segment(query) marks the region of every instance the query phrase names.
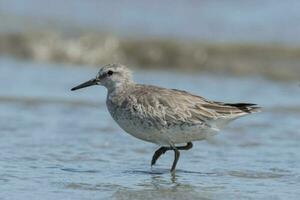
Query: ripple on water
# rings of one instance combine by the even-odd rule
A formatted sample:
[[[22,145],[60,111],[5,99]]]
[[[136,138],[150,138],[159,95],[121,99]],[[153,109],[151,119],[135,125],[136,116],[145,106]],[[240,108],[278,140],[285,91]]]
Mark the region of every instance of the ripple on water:
[[[9,180],[5,178],[0,178],[0,183],[5,183],[9,182]]]
[[[98,170],[84,170],[72,168],[61,168],[61,170],[68,172],[83,173],[99,173],[102,171]]]
[[[153,175],[160,175],[165,174],[169,175],[170,174],[170,170],[168,169],[158,168],[153,169],[148,171],[146,170],[132,170],[124,171],[124,173],[132,174],[136,174]],[[177,169],[176,171],[176,175],[187,174],[194,174],[200,176],[220,176],[224,175],[222,173],[212,172],[203,172],[193,171]]]
[[[74,183],[65,183],[64,186],[67,189],[81,190],[96,191],[111,191],[113,189],[123,188],[120,185],[116,184],[98,184],[80,183],[76,183],[72,182]]]
[[[269,179],[280,178],[284,176],[286,176],[286,174],[270,172],[265,172],[251,171],[248,170],[244,171],[231,171],[227,173],[231,176],[242,178],[259,179]]]
[[[191,199],[206,200],[215,199],[211,194],[204,192],[198,192],[191,188],[186,189],[186,188],[177,187],[175,188],[158,188],[154,189],[134,190],[118,190],[113,196],[113,198],[119,200],[119,199],[126,200],[136,199],[151,200],[155,199],[174,200]]]

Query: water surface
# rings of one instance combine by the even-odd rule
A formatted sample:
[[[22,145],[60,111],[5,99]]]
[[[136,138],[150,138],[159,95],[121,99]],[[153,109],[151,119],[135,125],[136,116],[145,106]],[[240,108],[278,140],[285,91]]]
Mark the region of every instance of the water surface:
[[[171,152],[164,155],[151,170],[150,165],[151,157],[157,146],[136,139],[125,133],[115,123],[105,108],[105,88],[95,87],[73,92],[68,89],[94,76],[97,71],[93,68],[85,68],[17,62],[13,60],[1,58],[0,63],[0,183],[0,199],[127,199],[249,199],[298,199],[300,195],[299,189],[300,185],[300,154],[299,142],[300,96],[298,82],[282,83],[266,81],[259,77],[241,78],[214,76],[206,74],[194,75],[185,75],[156,71],[135,73],[136,80],[140,82],[187,90],[219,101],[237,102],[244,101],[255,102],[264,107],[264,112],[237,120],[218,135],[209,141],[195,142],[193,150],[182,152],[175,177],[170,176],[169,170],[173,157]]]

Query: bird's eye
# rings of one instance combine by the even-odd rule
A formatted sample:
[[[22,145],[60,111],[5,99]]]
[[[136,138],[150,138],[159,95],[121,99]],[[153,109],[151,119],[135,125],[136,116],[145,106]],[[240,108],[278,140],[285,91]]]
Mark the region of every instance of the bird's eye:
[[[113,73],[114,72],[110,70],[107,72],[108,76],[111,76]]]

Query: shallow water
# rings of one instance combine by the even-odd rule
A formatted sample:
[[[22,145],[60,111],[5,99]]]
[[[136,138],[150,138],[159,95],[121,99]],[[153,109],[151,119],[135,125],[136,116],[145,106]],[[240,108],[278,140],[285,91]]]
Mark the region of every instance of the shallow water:
[[[297,199],[300,195],[299,189],[300,185],[300,150],[299,145],[300,89],[297,82],[281,83],[266,81],[260,78],[238,78],[214,76],[204,74],[192,75],[169,74],[165,72],[154,71],[150,72],[138,72],[134,75],[139,82],[187,90],[215,100],[233,102],[247,101],[257,103],[264,107],[264,112],[256,114],[237,120],[215,137],[208,141],[195,142],[192,150],[182,153],[177,168],[176,176],[172,177],[168,171],[173,158],[173,153],[166,153],[151,170],[150,159],[157,146],[136,139],[124,133],[111,118],[105,107],[105,88],[95,87],[75,92],[68,90],[73,86],[94,76],[97,71],[93,68],[66,67],[53,65],[21,63],[8,59],[0,58],[0,67],[0,195],[1,199],[155,199]]]

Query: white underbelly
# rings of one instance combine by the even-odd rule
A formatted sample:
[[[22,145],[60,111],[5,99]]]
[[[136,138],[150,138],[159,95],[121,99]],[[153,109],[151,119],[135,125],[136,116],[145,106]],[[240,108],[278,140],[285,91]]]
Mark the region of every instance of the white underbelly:
[[[214,135],[219,131],[216,129],[210,128],[206,126],[201,125],[187,126],[173,126],[169,128],[162,127],[158,128],[154,126],[151,126],[147,123],[140,122],[132,120],[124,119],[116,119],[117,122],[121,128],[131,135],[139,139],[153,143],[161,145],[173,145],[181,143],[185,143],[193,141],[202,140],[206,139],[206,138]]]
[[[159,144],[167,144],[168,141],[166,141],[165,135],[163,132],[163,130],[158,129],[151,126],[147,126],[147,125],[137,121],[124,119],[117,119],[116,121],[121,128],[126,132],[131,135],[139,139],[149,142]]]
[[[172,144],[185,143],[193,141],[204,140],[216,134],[218,131],[217,129],[213,129],[208,127],[205,127],[201,125],[195,125],[193,126],[176,127],[169,129],[167,129],[165,133],[169,138],[169,140],[171,143]]]

